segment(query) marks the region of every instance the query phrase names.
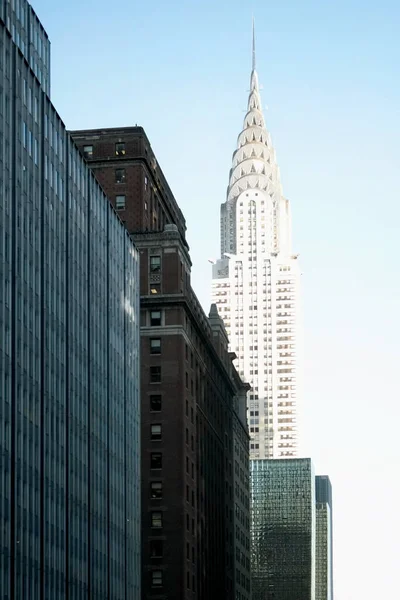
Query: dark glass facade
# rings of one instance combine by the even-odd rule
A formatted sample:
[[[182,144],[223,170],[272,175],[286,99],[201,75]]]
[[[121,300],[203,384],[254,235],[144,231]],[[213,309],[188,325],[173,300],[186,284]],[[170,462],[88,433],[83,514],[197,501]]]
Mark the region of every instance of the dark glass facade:
[[[252,600],[313,600],[315,591],[315,482],[312,465],[310,459],[297,459],[279,460],[254,460],[250,461],[251,479],[252,517],[251,529],[252,545]]]
[[[47,39],[31,8],[24,2],[0,2],[0,597],[8,600],[33,599],[105,599],[126,600],[140,597],[139,409],[138,318],[139,303],[138,254],[124,227],[85,164],[47,96],[49,57]],[[38,56],[47,57],[41,67],[32,45],[38,45]],[[28,36],[33,18],[34,22],[35,42]],[[41,70],[44,89],[36,76]],[[27,26],[24,36],[16,30]]]
[[[328,504],[332,510],[332,489],[330,480],[328,476],[316,476],[315,485],[316,483],[316,503],[323,503]]]
[[[332,519],[332,489],[330,480],[328,476],[316,476],[316,581],[316,600],[332,600],[333,596],[333,550]]]

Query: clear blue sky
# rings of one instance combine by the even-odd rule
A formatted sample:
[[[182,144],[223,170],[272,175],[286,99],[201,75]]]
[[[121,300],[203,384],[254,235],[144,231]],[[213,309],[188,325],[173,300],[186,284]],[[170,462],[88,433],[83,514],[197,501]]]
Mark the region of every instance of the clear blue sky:
[[[219,205],[224,201],[231,158],[242,123],[249,85],[251,13],[256,14],[257,60],[268,126],[276,148],[285,194],[292,202],[295,250],[301,254],[305,337],[304,433],[306,453],[313,457],[317,472],[330,474],[334,488],[335,530],[335,600],[372,600],[397,597],[400,550],[399,491],[399,370],[400,290],[399,264],[400,177],[399,160],[400,120],[399,39],[400,6],[399,2],[290,0],[280,2],[198,1],[109,2],[105,0],[32,0],[52,42],[52,98],[68,129],[142,124],[187,220],[193,265],[193,284],[203,304],[208,307],[211,272],[207,259],[219,253]]]

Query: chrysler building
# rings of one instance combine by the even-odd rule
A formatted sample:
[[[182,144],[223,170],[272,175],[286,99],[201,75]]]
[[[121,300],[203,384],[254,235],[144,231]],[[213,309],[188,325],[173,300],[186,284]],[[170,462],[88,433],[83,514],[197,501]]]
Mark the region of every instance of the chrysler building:
[[[226,202],[221,205],[221,258],[213,265],[212,302],[216,304],[225,324],[230,341],[230,350],[236,354],[236,365],[241,375],[251,386],[248,396],[248,416],[251,441],[250,458],[291,458],[297,456],[298,440],[298,424],[297,409],[299,378],[299,334],[298,329],[299,307],[299,282],[300,274],[297,255],[293,253],[291,245],[291,218],[289,201],[284,197],[275,153],[263,114],[256,68],[254,32],[253,27],[253,56],[247,112],[232,160]]]

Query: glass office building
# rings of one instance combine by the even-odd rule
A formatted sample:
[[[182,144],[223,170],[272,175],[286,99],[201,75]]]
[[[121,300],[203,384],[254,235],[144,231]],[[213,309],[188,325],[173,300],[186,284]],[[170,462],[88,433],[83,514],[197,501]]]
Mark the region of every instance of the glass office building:
[[[332,489],[330,480],[328,476],[316,476],[316,600],[332,600],[333,596],[333,556],[332,511]]]
[[[252,542],[252,600],[315,600],[315,481],[311,459],[261,459],[250,461],[252,510],[251,536]]]
[[[49,85],[49,48],[47,38],[30,6],[22,0],[0,1],[0,597],[8,600],[71,599],[126,600],[140,597],[139,414],[139,292],[137,252],[124,227],[85,164],[48,97]]]
[[[0,0],[0,18],[3,24],[11,36],[12,40],[19,49],[26,60],[44,91],[50,96],[50,42],[46,32],[31,5],[25,0]]]

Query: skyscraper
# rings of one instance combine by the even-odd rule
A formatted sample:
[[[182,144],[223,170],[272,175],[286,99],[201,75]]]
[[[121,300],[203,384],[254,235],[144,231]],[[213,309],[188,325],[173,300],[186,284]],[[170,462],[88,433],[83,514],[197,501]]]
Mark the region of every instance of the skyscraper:
[[[332,600],[333,596],[333,554],[332,509],[332,489],[330,480],[328,476],[317,476],[316,479],[316,600]]]
[[[0,597],[12,600],[53,598],[62,600],[87,598],[125,600],[140,597],[140,509],[139,312],[138,253],[123,224],[76,148],[49,98],[49,41],[32,8],[25,0],[10,1],[0,0]]]
[[[299,377],[298,345],[299,273],[297,255],[293,254],[291,244],[291,219],[289,202],[283,195],[275,153],[263,116],[255,58],[255,45],[253,28],[253,56],[247,114],[233,156],[226,201],[221,207],[221,258],[213,265],[212,300],[217,306],[226,326],[232,351],[236,353],[238,371],[252,387],[248,397],[248,411],[251,441],[250,449],[252,458],[288,458],[296,456],[298,443],[297,424],[297,408]]]
[[[278,460],[250,460],[251,470],[252,521],[251,531],[252,547],[252,600],[315,600],[315,534],[316,530],[315,511],[315,480],[311,459],[300,459]]]

